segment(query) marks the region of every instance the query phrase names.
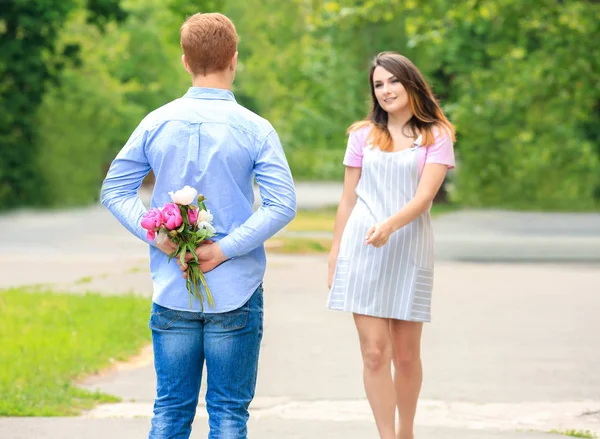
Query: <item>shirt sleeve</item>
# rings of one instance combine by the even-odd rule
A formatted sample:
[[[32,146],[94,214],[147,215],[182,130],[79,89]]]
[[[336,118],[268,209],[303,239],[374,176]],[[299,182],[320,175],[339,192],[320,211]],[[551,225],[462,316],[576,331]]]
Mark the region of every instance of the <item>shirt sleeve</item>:
[[[291,221],[296,213],[296,195],[292,176],[281,144],[277,133],[273,130],[262,143],[255,164],[254,171],[262,202],[262,206],[247,219],[244,223],[218,242],[223,253],[228,259],[246,254],[261,245]]]
[[[149,241],[146,236],[146,231],[140,226],[141,218],[147,211],[140,198],[138,192],[144,179],[151,169],[145,151],[145,145],[148,133],[141,123],[113,161],[101,188],[101,202],[117,219],[125,228],[144,242],[154,245],[154,241]]]
[[[353,131],[352,131],[349,136],[346,150],[343,162],[344,166],[355,167],[362,167],[363,153],[363,149],[366,143],[366,137],[365,128]]]
[[[436,134],[434,144],[427,147],[425,164],[430,163],[443,164],[448,166],[448,170],[454,168],[455,164],[455,158],[452,138],[449,133],[442,131]]]

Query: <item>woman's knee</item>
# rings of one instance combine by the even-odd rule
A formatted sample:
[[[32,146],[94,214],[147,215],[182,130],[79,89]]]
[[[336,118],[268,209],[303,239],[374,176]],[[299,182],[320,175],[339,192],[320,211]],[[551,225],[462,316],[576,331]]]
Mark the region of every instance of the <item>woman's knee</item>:
[[[377,371],[389,365],[391,361],[391,348],[388,343],[382,341],[378,342],[367,343],[363,348],[363,361],[365,368],[371,371]]]
[[[409,373],[413,371],[416,368],[420,366],[421,362],[420,354],[419,349],[413,349],[405,347],[395,347],[392,358],[394,366],[397,371]]]
[[[393,321],[391,327],[391,335],[393,352],[392,357],[393,363],[396,371],[410,373],[416,368],[420,367],[421,363],[420,341],[421,341],[422,324],[418,324],[411,322]]]

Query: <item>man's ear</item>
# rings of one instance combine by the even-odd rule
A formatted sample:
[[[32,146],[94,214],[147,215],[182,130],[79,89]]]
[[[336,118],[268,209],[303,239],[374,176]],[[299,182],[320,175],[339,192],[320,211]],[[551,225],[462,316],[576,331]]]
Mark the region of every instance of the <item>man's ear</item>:
[[[238,52],[236,51],[233,57],[232,56],[231,65],[230,63],[231,70],[235,72],[237,67],[238,56]]]
[[[186,70],[189,74],[193,74],[193,73],[187,62],[185,55],[184,53],[181,58],[182,62],[183,65]]]

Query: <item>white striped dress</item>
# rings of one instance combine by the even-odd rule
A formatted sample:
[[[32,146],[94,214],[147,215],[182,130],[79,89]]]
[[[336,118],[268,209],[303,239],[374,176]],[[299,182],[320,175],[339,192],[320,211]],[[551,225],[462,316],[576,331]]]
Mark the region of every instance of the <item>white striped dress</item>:
[[[411,148],[395,152],[383,152],[375,148],[365,147],[363,153],[362,172],[356,191],[358,199],[343,232],[334,278],[328,299],[328,308],[365,315],[411,321],[428,322],[431,317],[431,299],[433,283],[433,234],[429,210],[412,222],[392,234],[388,242],[379,249],[365,243],[366,233],[371,227],[396,213],[415,196],[419,178],[417,153],[421,140],[420,136]]]

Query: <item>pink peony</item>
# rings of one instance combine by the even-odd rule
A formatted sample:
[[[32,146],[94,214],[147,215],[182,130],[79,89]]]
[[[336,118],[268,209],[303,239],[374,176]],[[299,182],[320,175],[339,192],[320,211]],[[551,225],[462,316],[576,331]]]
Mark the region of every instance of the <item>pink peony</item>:
[[[147,213],[143,215],[141,222],[141,226],[145,229],[149,231],[154,231],[162,225],[163,221],[162,215],[160,209],[156,208],[151,208]]]
[[[147,238],[149,241],[153,241],[155,239],[156,235],[156,231],[154,230],[147,230]]]
[[[168,203],[163,207],[162,214],[162,218],[165,225],[167,229],[172,230],[176,229],[180,227],[183,221],[179,208],[176,204]]]
[[[188,220],[190,224],[190,225],[194,225],[197,221],[198,217],[198,209],[189,209],[188,212]]]

